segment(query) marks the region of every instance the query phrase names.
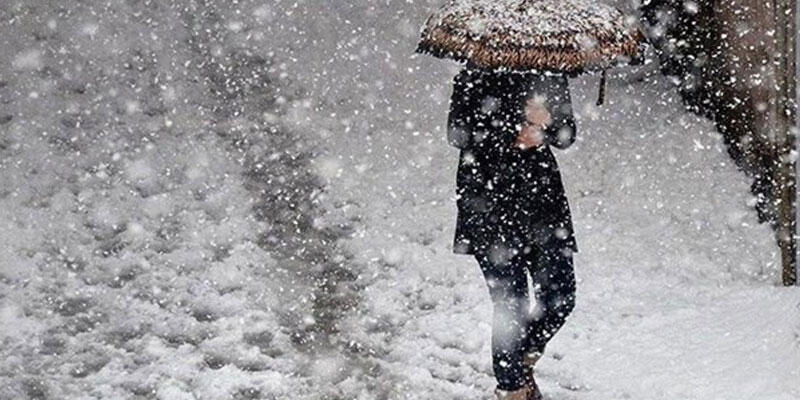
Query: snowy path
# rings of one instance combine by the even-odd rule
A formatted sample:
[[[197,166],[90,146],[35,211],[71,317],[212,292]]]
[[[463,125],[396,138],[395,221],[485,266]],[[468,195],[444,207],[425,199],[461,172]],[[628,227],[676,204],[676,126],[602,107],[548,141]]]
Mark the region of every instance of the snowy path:
[[[240,9],[225,2],[84,2],[65,8],[45,0],[20,2],[0,7],[0,51],[11,56],[0,62],[0,338],[0,399],[244,399],[277,398],[313,399],[335,396],[328,373],[353,361],[361,368],[371,368],[367,360],[340,357],[328,368],[314,361],[323,354],[337,351],[337,323],[359,299],[350,286],[359,269],[335,243],[347,228],[320,225],[314,199],[321,187],[309,164],[311,153],[302,132],[287,127],[305,103],[254,37],[266,10],[242,22]],[[248,35],[237,35],[245,24]]]

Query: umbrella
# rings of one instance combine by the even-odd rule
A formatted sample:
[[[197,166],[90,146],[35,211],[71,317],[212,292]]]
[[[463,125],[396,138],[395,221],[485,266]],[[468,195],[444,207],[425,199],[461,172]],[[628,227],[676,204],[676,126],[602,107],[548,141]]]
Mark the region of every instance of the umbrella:
[[[450,0],[429,18],[423,29],[417,52],[468,62],[479,67],[492,69],[501,68],[520,70],[543,70],[561,72],[573,75],[589,70],[603,70],[599,103],[602,102],[605,69],[622,62],[634,63],[641,61],[644,37],[640,29],[619,10],[610,6],[586,0]]]

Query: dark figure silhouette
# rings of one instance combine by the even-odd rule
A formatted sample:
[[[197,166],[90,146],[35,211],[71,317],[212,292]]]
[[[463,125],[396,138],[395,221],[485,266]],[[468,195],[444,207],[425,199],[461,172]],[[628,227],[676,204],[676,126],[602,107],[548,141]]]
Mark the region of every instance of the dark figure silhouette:
[[[532,398],[539,396],[532,374],[532,364],[543,352],[546,344],[561,327],[575,304],[575,287],[572,253],[579,251],[574,237],[569,205],[564,190],[558,166],[549,146],[565,149],[575,141],[575,125],[566,75],[542,73],[487,70],[468,66],[455,77],[448,124],[448,142],[461,149],[456,179],[458,212],[453,249],[454,253],[474,255],[486,279],[494,309],[492,339],[493,367],[500,391],[511,392],[525,388]],[[536,295],[535,308],[530,305],[527,275],[532,278]]]

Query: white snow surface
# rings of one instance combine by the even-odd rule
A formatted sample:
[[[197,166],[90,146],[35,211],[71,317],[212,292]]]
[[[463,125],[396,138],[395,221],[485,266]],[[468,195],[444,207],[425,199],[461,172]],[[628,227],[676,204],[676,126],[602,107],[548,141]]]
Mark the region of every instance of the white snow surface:
[[[0,306],[0,399],[490,399],[493,386],[489,349],[491,304],[475,259],[450,252],[455,218],[454,184],[457,150],[446,145],[444,127],[455,64],[413,54],[419,27],[438,1],[263,2],[205,3],[213,14],[190,13],[188,1],[169,6],[147,1],[78,2],[67,11],[43,1],[13,1],[1,8],[0,47],[9,56],[0,62]],[[800,392],[800,290],[778,286],[779,258],[769,227],[757,223],[747,177],[736,170],[711,122],[685,112],[671,83],[648,66],[611,75],[605,106],[594,106],[597,76],[584,76],[571,82],[579,139],[569,150],[556,152],[572,208],[580,253],[576,253],[577,307],[537,368],[545,399],[797,399]],[[269,249],[260,235],[275,221],[258,218],[254,209],[263,199],[253,185],[263,169],[292,164],[264,125],[293,133],[301,147],[315,154],[309,165],[326,187],[316,195],[315,227],[351,226],[340,243],[349,254],[328,256],[344,262],[356,277],[359,301],[347,304],[330,347],[308,351],[291,336],[314,323],[315,267]],[[227,110],[232,100],[209,89],[235,85],[242,76],[223,68],[222,79],[197,64],[230,65],[227,55],[244,48],[277,61],[268,68],[275,94],[243,89],[242,109]],[[217,33],[207,38],[192,22]]]

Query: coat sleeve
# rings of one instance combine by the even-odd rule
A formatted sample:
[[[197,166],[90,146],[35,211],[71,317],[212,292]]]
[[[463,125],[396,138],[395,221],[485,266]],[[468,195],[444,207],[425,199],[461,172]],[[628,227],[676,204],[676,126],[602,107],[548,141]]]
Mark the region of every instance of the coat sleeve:
[[[470,98],[467,89],[469,82],[467,74],[464,69],[454,78],[452,95],[450,101],[450,105],[447,126],[447,140],[449,145],[462,149],[470,147],[472,140],[471,118],[470,111]]]
[[[576,141],[576,126],[572,109],[572,106],[567,77],[563,75],[558,76],[549,76],[545,78],[544,86],[544,90],[547,94],[547,101],[551,115],[552,123],[545,128],[545,141],[550,145],[560,149],[566,149]]]

